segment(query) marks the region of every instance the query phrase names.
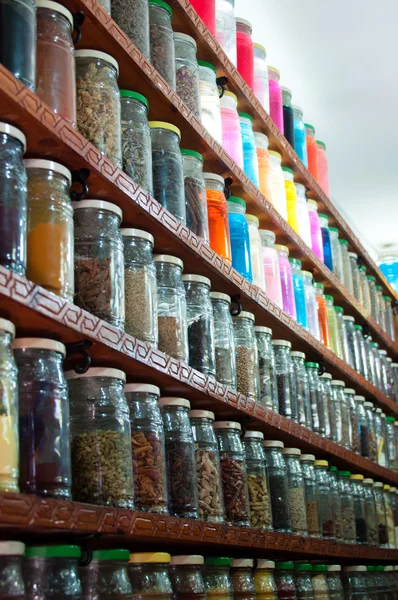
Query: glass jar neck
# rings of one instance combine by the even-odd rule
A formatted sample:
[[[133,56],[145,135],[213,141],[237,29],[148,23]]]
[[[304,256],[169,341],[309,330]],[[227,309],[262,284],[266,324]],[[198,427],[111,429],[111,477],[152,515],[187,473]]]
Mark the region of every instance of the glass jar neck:
[[[246,208],[239,204],[232,202],[228,202],[227,200],[228,213],[235,214],[245,215],[246,209]]]
[[[122,119],[124,115],[125,116],[128,111],[131,111],[132,117],[134,120],[138,116],[145,119],[147,118],[148,110],[145,104],[134,98],[122,97],[120,100],[121,104],[122,114]]]
[[[125,259],[129,263],[133,262],[149,264],[152,264],[153,260],[153,256],[152,254],[153,248],[153,244],[148,240],[136,237],[131,237],[123,236]]]
[[[275,234],[272,232],[265,230],[261,230],[260,228],[259,232],[261,240],[262,246],[274,249],[275,239]]]
[[[156,269],[157,279],[158,286],[163,287],[178,287],[182,286],[182,270],[181,266],[175,264],[162,262],[155,262]]]
[[[120,217],[116,214],[106,210],[89,208],[81,208],[74,211],[74,218],[75,226],[83,229],[84,234],[90,233],[97,234],[99,238],[102,235],[115,234],[118,238],[119,234]]]

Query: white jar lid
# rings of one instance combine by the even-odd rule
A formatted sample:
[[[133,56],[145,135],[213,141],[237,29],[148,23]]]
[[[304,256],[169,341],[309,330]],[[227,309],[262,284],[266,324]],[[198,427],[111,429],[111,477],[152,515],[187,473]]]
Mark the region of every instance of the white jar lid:
[[[67,380],[77,379],[84,378],[97,378],[95,377],[112,378],[122,380],[124,383],[126,380],[126,374],[121,370],[113,368],[99,367],[93,367],[88,369],[85,373],[80,374],[72,370],[65,372],[65,376]]]
[[[252,25],[251,22],[243,18],[237,17],[236,19],[236,23],[240,23],[246,25],[252,29]]]
[[[355,322],[355,321],[354,317],[345,315],[344,314],[343,319],[347,321]]]
[[[302,461],[315,461],[315,455],[311,454],[301,454],[300,459]]]
[[[172,565],[203,565],[204,563],[204,557],[200,555],[179,555],[175,556],[171,556],[170,563]]]
[[[391,493],[395,493],[397,492],[397,488],[395,487],[390,487],[390,488],[389,492]]]
[[[376,414],[381,415],[382,413],[382,409],[380,408],[376,408],[375,413],[378,413]]]
[[[264,326],[255,326],[254,329],[255,332],[258,333],[264,333],[272,335],[272,329],[269,328]]]
[[[274,569],[275,567],[275,562],[264,559],[257,559],[257,568],[264,569]]]
[[[195,51],[197,48],[197,44],[194,38],[186,34],[178,32],[174,32],[174,41],[178,40],[185,41],[192,44],[195,47]]]
[[[152,245],[153,247],[154,243],[154,237],[148,232],[142,230],[131,228],[122,228],[121,227],[120,232],[123,237],[133,237],[143,239],[149,241]]]
[[[253,321],[253,322],[255,321],[255,317],[253,313],[245,311],[241,311],[239,315],[233,317],[234,319],[243,318],[249,319]]]
[[[87,200],[76,201],[72,202],[72,206],[75,211],[81,209],[93,208],[100,210],[105,210],[113,213],[119,216],[121,221],[123,217],[122,210],[118,206],[112,203],[106,201],[93,199],[85,199]]]
[[[384,572],[390,572],[394,570],[393,566],[389,565],[384,567]]]
[[[223,300],[231,304],[231,297],[226,294],[218,292],[211,292],[210,294],[210,298],[216,300]]]
[[[328,565],[328,572],[340,572],[342,570],[341,565]]]
[[[345,387],[345,383],[343,381],[339,380],[332,380],[331,384],[332,386],[336,386]]]
[[[391,366],[393,368],[398,368],[398,363],[392,363]]]
[[[70,11],[59,3],[48,0],[36,0],[36,8],[45,8],[59,13],[66,17],[69,21],[73,30],[74,24],[72,15]]]
[[[200,283],[206,285],[210,288],[211,286],[211,282],[209,278],[200,275],[192,274],[184,274],[182,277],[182,281],[185,282],[189,282]]]
[[[104,52],[95,50],[86,49],[84,50],[75,50],[75,59],[82,58],[93,58],[105,61],[115,68],[118,76],[119,72],[119,66],[117,61],[110,55]]]
[[[361,395],[355,395],[355,400],[364,401],[365,401],[365,397]]]
[[[72,176],[70,170],[58,163],[50,160],[38,159],[24,159],[24,165],[26,169],[39,169],[50,170],[60,174],[69,180],[69,186],[72,182]]]
[[[349,253],[348,251],[348,255],[351,257],[358,258],[358,254],[350,251]]]
[[[388,351],[381,349],[379,350],[379,354],[383,355],[384,356],[388,355],[387,354],[387,352]]]
[[[305,359],[306,357],[305,353],[298,351],[291,351],[290,354],[291,357],[299,357]]]
[[[0,133],[4,133],[16,139],[21,142],[24,148],[24,151],[26,151],[26,136],[17,128],[9,124],[4,122],[0,122]]]
[[[254,560],[249,558],[241,558],[239,559],[232,559],[231,566],[231,567],[235,568],[244,567],[249,568],[253,568],[254,562]]]
[[[161,406],[178,406],[190,409],[191,406],[189,400],[185,399],[186,398],[172,397],[161,397],[158,401],[158,405]]]
[[[246,431],[244,437],[245,438],[252,438],[264,440],[264,435],[262,432],[258,431]]]
[[[0,556],[23,556],[25,553],[25,544],[21,542],[17,541],[0,541]]]
[[[384,487],[384,484],[381,482],[375,482],[373,485],[373,487],[382,488]]]
[[[363,481],[364,484],[368,484],[372,485],[374,484],[374,480],[371,478],[365,478]]]
[[[369,401],[365,401],[364,404],[365,407],[373,408],[374,406],[374,404],[373,403]]]
[[[284,448],[283,450],[283,454],[289,455],[293,455],[300,456],[301,454],[301,450],[297,448]]]
[[[31,349],[29,348],[54,351],[60,353],[64,358],[66,355],[66,349],[65,345],[60,342],[54,340],[43,338],[16,338],[12,344],[12,350],[21,349]]]
[[[319,377],[326,379],[330,379],[330,380],[332,379],[332,375],[328,373],[324,373]]]
[[[286,340],[272,340],[272,345],[275,346],[282,346],[286,347],[291,348],[291,342],[290,342]]]
[[[349,394],[353,394],[355,397],[355,390],[351,388],[345,388],[344,391],[344,393]]]
[[[220,183],[224,186],[225,184],[224,179],[223,177],[219,175],[214,173],[207,173],[209,172],[203,173],[204,180],[211,180],[216,181]]]
[[[344,566],[344,569],[342,570],[349,572],[363,572],[367,571],[367,567],[365,566]]]
[[[153,256],[154,263],[161,262],[172,264],[179,266],[183,269],[184,265],[182,260],[176,257],[171,255],[158,254]]]
[[[11,334],[12,338],[15,338],[15,334],[16,330],[15,326],[11,321],[1,318],[0,319],[0,330],[5,332]]]
[[[156,386],[151,384],[135,383],[129,383],[124,386],[124,392],[126,393],[130,392],[137,393],[145,393],[160,396],[160,388]]]
[[[263,444],[263,447],[276,448],[284,448],[284,444],[282,441],[276,440],[264,440]]]
[[[215,415],[213,412],[204,410],[191,410],[189,413],[189,418],[205,418],[210,419],[214,421],[215,419]]]
[[[214,424],[214,428],[217,429],[230,429],[241,430],[241,424],[237,422],[229,421],[215,421]]]

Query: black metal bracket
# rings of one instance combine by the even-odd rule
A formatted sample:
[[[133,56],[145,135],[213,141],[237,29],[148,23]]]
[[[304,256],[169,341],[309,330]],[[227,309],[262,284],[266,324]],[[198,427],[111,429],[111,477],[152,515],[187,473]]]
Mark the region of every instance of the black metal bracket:
[[[236,317],[239,316],[242,311],[242,306],[240,302],[240,294],[235,295],[231,296],[231,306],[230,312],[232,316]],[[236,308],[232,307],[233,304],[236,304]]]
[[[367,339],[370,335],[370,333],[368,323],[365,323],[362,328],[363,334],[364,339]]]
[[[248,418],[250,417],[243,417],[239,419],[239,423],[241,424],[241,428],[240,437],[242,439],[244,438],[247,431],[247,427],[246,427],[250,419]]]
[[[394,302],[392,308],[393,314],[396,315],[398,314],[398,300],[394,300]]]
[[[318,375],[321,376],[326,372],[326,370],[323,358],[322,358],[317,361],[319,365]]]
[[[74,31],[76,35],[75,36],[73,40],[73,44],[76,45],[79,43],[82,37],[81,28],[85,20],[85,15],[83,11],[79,11],[79,12],[73,14]]]
[[[78,342],[66,344],[66,358],[69,358],[73,356],[80,356],[84,358],[84,362],[83,365],[76,364],[72,365],[76,373],[80,374],[84,374],[90,368],[92,360],[86,351],[86,350],[92,346],[92,342],[88,340],[83,340]]]
[[[78,192],[73,190],[70,194],[72,201],[78,201],[82,200],[86,198],[89,192],[87,181],[90,175],[90,170],[85,168],[72,171],[72,183],[77,183],[82,187],[82,191]]]
[[[227,200],[232,196],[231,186],[233,182],[233,180],[231,177],[227,177],[224,181],[224,194]]]
[[[225,90],[225,87],[228,82],[228,78],[225,76],[220,77],[216,78],[216,82],[219,89],[219,98],[222,98],[224,94]]]

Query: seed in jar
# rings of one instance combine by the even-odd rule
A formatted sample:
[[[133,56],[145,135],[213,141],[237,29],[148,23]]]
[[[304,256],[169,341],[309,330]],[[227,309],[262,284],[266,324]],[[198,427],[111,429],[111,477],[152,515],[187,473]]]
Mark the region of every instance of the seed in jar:
[[[319,535],[320,531],[319,516],[319,508],[318,501],[306,501],[306,510],[308,529],[308,533],[311,535]]]
[[[140,340],[156,345],[157,343],[157,328],[156,318],[157,312],[154,305],[156,301],[156,285],[151,279],[144,269],[133,269],[125,268],[125,285],[126,321],[125,328],[126,332]],[[153,295],[147,293],[150,288],[152,288]]]
[[[355,528],[355,516],[353,507],[349,506],[341,509],[342,530],[344,539],[348,541],[355,541],[356,537]]]
[[[136,431],[132,433],[131,438],[133,465],[134,497],[137,510],[143,510],[154,512],[167,513],[166,463],[165,465],[164,447],[161,440],[155,433],[151,432]]]
[[[221,484],[218,461],[216,452],[197,448],[196,451],[196,468],[199,499],[199,517],[204,520],[222,522],[224,519],[224,515]]]
[[[178,360],[184,355],[184,350],[183,352],[184,344],[181,321],[175,317],[163,316],[158,316],[158,336],[159,334],[158,346],[159,350],[172,357]]]
[[[256,354],[255,349],[244,346],[237,346],[236,351],[236,364],[237,386],[238,392],[249,398],[257,400],[257,389],[258,369],[256,359]]]
[[[295,487],[289,489],[289,501],[291,524],[292,531],[295,533],[299,533],[303,534],[308,531],[306,514],[304,488]]]
[[[225,509],[226,520],[233,525],[242,526],[250,526],[250,518],[245,477],[244,464],[242,460],[235,460],[227,456],[221,458],[220,463],[221,469],[222,481]]]
[[[252,474],[248,474],[248,486],[250,510],[250,516],[251,526],[255,528],[263,528],[272,529],[272,521],[270,501],[266,478],[265,477]]]
[[[197,518],[198,513],[197,483],[196,479],[194,450],[193,443],[187,442],[168,440],[166,444],[167,474],[168,478],[168,491],[170,507],[170,514],[184,518]]]

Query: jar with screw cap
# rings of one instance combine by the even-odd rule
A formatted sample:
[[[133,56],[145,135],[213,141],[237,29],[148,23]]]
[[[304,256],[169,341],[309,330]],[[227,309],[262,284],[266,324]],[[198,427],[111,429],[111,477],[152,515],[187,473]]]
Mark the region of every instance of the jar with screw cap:
[[[313,537],[320,537],[319,510],[319,499],[314,467],[315,456],[311,454],[300,454],[300,460],[303,477],[305,492],[306,511],[308,530],[308,534]]]
[[[341,565],[328,565],[327,576],[327,582],[329,590],[329,600],[344,600],[344,592],[342,583],[341,578]]]
[[[144,0],[129,0],[125,3],[124,0],[104,0],[109,3],[109,8],[108,12],[112,12],[112,17],[127,36],[144,56],[149,62],[150,56],[149,21],[149,11],[148,2]],[[134,18],[131,16],[134,10]]]
[[[297,596],[297,592],[295,584],[293,575],[294,569],[294,564],[290,560],[285,562],[277,562],[276,565],[275,577],[278,593],[278,600],[296,600]]]
[[[240,121],[237,109],[238,100],[236,95],[226,89],[220,100],[222,127],[222,144],[223,148],[231,157],[238,166],[243,170],[243,149],[241,141]],[[226,3],[232,0],[222,0],[220,1]]]
[[[290,356],[291,342],[284,340],[272,340],[272,343],[274,351],[278,393],[279,413],[297,422],[297,410],[295,388],[293,379],[294,375],[291,354]]]
[[[332,390],[332,403],[333,407],[332,412],[333,418],[331,421],[332,434],[333,438],[337,443],[342,444],[343,437],[342,426],[342,407],[345,406],[344,390],[345,386],[344,382],[340,380],[332,380],[331,384]]]
[[[257,566],[254,572],[254,581],[257,600],[277,600],[277,591],[274,574],[275,566],[275,562],[262,559],[257,559]]]
[[[218,42],[234,66],[236,67],[237,61],[236,36],[235,0],[216,0],[216,29],[215,36]]]
[[[295,299],[291,266],[288,258],[289,254],[289,250],[286,246],[275,244],[275,248],[278,254],[281,283],[283,306],[283,310],[295,320],[297,316],[296,311]]]
[[[366,544],[368,541],[368,531],[366,517],[365,498],[363,482],[364,478],[363,475],[355,474],[350,476],[351,489],[354,500],[355,523],[356,533],[356,540],[358,544]]]
[[[376,504],[373,485],[374,480],[366,477],[363,481],[363,485],[365,501],[365,511],[367,527],[367,540],[369,545],[377,546],[379,541],[378,532],[376,509]]]
[[[340,358],[346,362],[348,362],[348,343],[347,336],[346,327],[344,319],[344,312],[343,308],[338,306],[334,306],[335,317],[336,321],[336,327],[338,342],[338,346],[341,351]]]
[[[245,216],[248,224],[252,270],[253,278],[253,284],[259,286],[264,292],[266,289],[262,252],[262,244],[259,232],[259,219],[254,215],[246,214]]]
[[[372,600],[368,594],[367,579],[366,580],[367,566],[343,566],[342,579],[345,598],[349,598],[353,600]]]
[[[206,191],[208,214],[210,245],[211,249],[219,255],[231,265],[232,260],[227,201],[224,192],[225,183],[223,177],[214,173],[203,173],[206,185]]]
[[[295,565],[295,570],[294,579],[296,588],[297,596],[297,600],[314,600],[314,592],[311,575],[312,571],[312,565],[304,562]]]
[[[333,389],[331,384],[332,380],[332,376],[328,373],[323,373],[319,378],[321,395],[322,395],[325,408],[326,412],[325,419],[325,436],[329,439],[335,441],[336,431],[333,422],[334,416],[333,393]]]
[[[287,211],[286,192],[284,182],[284,177],[281,165],[282,158],[280,153],[270,150],[269,153],[270,157],[271,179],[271,196],[269,199],[276,210],[287,221]]]
[[[199,88],[200,94],[201,122],[203,126],[218,143],[222,145],[222,123],[220,102],[219,93],[216,77],[216,67],[212,64],[206,61],[198,60],[199,70]]]
[[[223,557],[206,557],[204,571],[203,573],[207,600],[233,600],[234,597],[232,580],[230,574],[231,558]]]
[[[259,231],[262,245],[262,252],[265,281],[265,287],[267,296],[280,308],[283,308],[282,291],[281,286],[278,254],[275,248],[275,235],[272,231],[260,229]]]
[[[130,600],[132,597],[132,585],[128,573],[128,563],[130,556],[130,551],[123,549],[111,549],[107,550],[94,550],[92,553],[92,560],[88,565],[80,569],[83,593],[83,597],[89,600],[105,600],[109,598],[116,600]]]
[[[301,271],[304,285],[305,296],[307,311],[307,316],[309,331],[317,340],[321,340],[320,333],[320,329],[318,313],[318,306],[316,298],[316,293],[313,280],[313,275],[308,271]]]
[[[84,591],[79,574],[78,564],[81,553],[80,547],[73,545],[49,545],[47,546],[27,546],[25,550],[25,557],[23,569],[26,596],[22,595],[22,598],[56,598],[60,600],[81,600]],[[83,596],[92,599],[92,595]],[[40,595],[36,596],[39,590]]]
[[[287,481],[289,498],[290,516],[292,532],[298,535],[308,535],[308,530],[305,499],[305,490],[302,470],[300,460],[301,451],[296,448],[283,448],[283,454],[287,469]]]
[[[243,169],[245,174],[256,187],[259,187],[259,175],[257,157],[256,146],[253,129],[253,119],[248,113],[239,112],[241,136],[241,140],[243,148]]]
[[[355,366],[359,368],[359,372],[365,379],[369,380],[368,363],[366,344],[363,334],[363,326],[355,324],[354,326],[355,334],[357,338],[357,342],[359,351],[359,359],[357,365]],[[348,344],[347,346],[347,358],[348,356]],[[346,361],[348,363],[348,357]]]
[[[355,252],[347,252],[350,260],[350,264],[352,276],[353,288],[353,294],[356,300],[360,303],[360,279],[359,275],[358,256]]]
[[[17,541],[0,541],[0,597],[6,600],[25,600],[25,587],[23,573],[23,559],[25,552],[25,545]]]
[[[255,326],[254,329],[256,337],[258,352],[259,380],[260,380],[260,402],[265,406],[276,412],[279,412],[279,406],[277,390],[277,385],[275,363],[275,359],[272,344],[272,330],[266,327],[260,326]]]
[[[183,162],[184,185],[187,225],[191,231],[209,243],[209,234],[207,204],[206,193],[206,186],[203,174],[203,156],[197,152],[187,149],[181,149]]]
[[[325,399],[322,393],[321,383],[319,377],[319,364],[315,362],[305,362],[305,367],[308,375],[309,387],[309,397],[311,413],[312,427],[315,432],[321,435],[326,435],[326,421],[329,422],[327,407],[325,403]]]
[[[253,43],[254,53],[254,92],[260,102],[260,103],[267,113],[269,113],[270,106],[269,105],[269,91],[268,78],[267,55],[265,47],[257,43]]]
[[[289,258],[289,262],[291,267],[295,301],[297,322],[305,329],[309,329],[307,311],[305,291],[303,277],[301,268],[302,264],[300,260],[292,258]]]
[[[272,66],[268,66],[269,91],[270,103],[270,116],[272,120],[281,133],[283,134],[284,130],[283,115],[282,92],[280,84],[280,74],[279,70]]]
[[[327,581],[327,565],[321,564],[317,564],[313,566],[312,573],[312,581],[314,592],[314,600],[329,600],[329,589]]]
[[[213,309],[214,324],[215,354],[216,380],[221,383],[230,387],[236,389],[235,343],[232,318],[230,312],[231,299],[228,295],[217,292],[211,292],[210,297]]]
[[[253,282],[253,272],[251,251],[249,231],[249,224],[245,217],[246,208],[246,204],[244,200],[234,196],[230,196],[227,201],[228,213],[228,219],[231,251],[232,257],[232,266],[244,277],[251,283]],[[257,247],[254,251],[257,252]]]
[[[390,492],[391,486],[386,483],[383,487],[383,492],[385,501],[386,517],[387,532],[388,542],[388,548],[395,548],[395,530],[394,521],[392,500],[392,496]]]
[[[128,572],[132,587],[132,600],[172,600],[172,588],[169,574],[170,554],[163,552],[141,552],[139,553],[131,553],[128,565]]]
[[[353,294],[353,286],[352,273],[350,259],[348,249],[348,241],[343,239],[339,239],[342,260],[343,270],[343,283],[345,287],[350,294]]]
[[[249,558],[240,558],[236,559],[232,559],[231,566],[231,576],[234,592],[234,600],[255,600],[257,599],[252,571],[253,570],[254,560]]]
[[[256,338],[254,328],[254,314],[243,310],[239,315],[233,318],[236,358],[237,390],[248,398],[255,401],[259,401],[258,355]]]
[[[372,402],[364,402],[364,406],[366,414],[367,422],[368,426],[369,444],[369,459],[376,462],[377,460],[377,449],[375,429],[374,418],[374,414],[373,412],[374,406]]]
[[[291,524],[289,502],[289,495],[287,481],[287,470],[286,463],[283,456],[283,450],[284,446],[283,442],[276,440],[264,440],[263,445],[268,476],[271,504],[274,531],[288,533],[292,532]]]
[[[30,90],[35,91],[36,49],[37,26],[36,25],[36,8],[34,0],[24,0],[16,2],[1,1],[2,20],[0,26],[0,34],[2,41],[2,47],[0,51],[0,63],[25,85]]]
[[[359,451],[362,456],[369,458],[369,426],[364,405],[365,397],[360,395],[355,395],[354,397],[356,405],[356,409],[358,418],[359,436]]]
[[[385,416],[381,409],[377,408],[374,414],[374,419],[376,440],[377,452],[377,461],[380,466],[387,467],[386,440],[386,427]]]
[[[341,397],[341,414],[342,434],[340,442],[344,447],[350,449],[351,445],[351,432],[350,425],[349,404],[349,400],[347,394],[345,393],[345,389],[343,389],[343,393]]]
[[[272,516],[269,491],[268,480],[266,469],[264,451],[262,445],[264,438],[264,433],[257,431],[246,431],[243,440],[246,458],[248,488],[250,508],[250,513],[251,527],[272,530]]]
[[[337,486],[340,499],[342,532],[342,539],[347,543],[355,543],[356,539],[355,518],[354,501],[349,478],[351,474],[349,471],[337,471]]]
[[[245,19],[236,17],[236,34],[237,56],[237,70],[250,88],[252,90],[254,90],[254,54],[252,38],[252,26],[250,22]]]
[[[150,44],[150,61],[153,66],[166,81],[172,90],[176,90],[175,53],[172,23],[173,12],[170,6],[162,0],[149,0],[149,22]]]
[[[0,412],[0,491],[5,492],[19,492],[19,446],[18,423],[18,373],[17,366],[14,355],[12,351],[12,341],[15,336],[15,325],[8,320],[0,318],[0,387],[1,391]],[[21,388],[24,383],[20,382]],[[22,397],[20,400],[22,405]]]
[[[337,325],[337,321],[336,314],[334,310],[334,300],[332,296],[328,295],[324,295],[327,310],[328,318],[328,323],[329,333],[331,348],[336,355],[340,358],[342,358],[342,349],[340,345],[340,338],[338,334]]]
[[[359,418],[357,410],[357,403],[355,399],[355,390],[351,388],[345,388],[344,393],[347,400],[347,408],[349,413],[350,433],[350,444],[349,446],[351,451],[356,453],[360,453],[359,421]]]
[[[342,530],[341,502],[341,501],[337,479],[337,467],[330,465],[328,473],[330,485],[330,492],[332,497],[335,528],[335,537],[337,541],[343,539]]]
[[[333,500],[330,491],[330,481],[328,473],[328,461],[322,460],[315,460],[314,464],[316,479],[318,485],[319,505],[319,514],[321,534],[324,539],[333,539],[335,536],[335,526],[333,504]]]
[[[339,242],[339,230],[334,227],[329,227],[330,240],[331,244],[332,256],[333,268],[333,272],[340,282],[344,284],[344,273],[342,255],[341,250],[341,246]]]
[[[327,348],[331,348],[331,343],[329,330],[328,311],[324,294],[324,286],[319,283],[315,283],[314,286],[318,313],[318,317],[320,336],[321,341]]]
[[[173,598],[177,597],[182,600],[206,600],[206,595],[205,584],[203,574],[204,557],[199,555],[178,555],[171,557],[169,573],[172,585],[173,594]]]
[[[386,507],[385,500],[383,491],[383,487],[384,487],[382,482],[375,482],[373,486],[375,501],[376,511],[376,515],[378,531],[378,542],[381,547],[388,547],[388,535],[387,526]]]
[[[297,351],[291,351],[290,353],[293,371],[293,376],[295,383],[295,387],[297,402],[297,418],[299,424],[309,429],[313,429],[310,400],[309,379],[307,370],[305,366],[305,354]]]
[[[176,92],[198,120],[200,119],[199,71],[198,64],[196,55],[197,49],[196,41],[191,36],[179,32],[174,34],[175,65],[176,77]]]

